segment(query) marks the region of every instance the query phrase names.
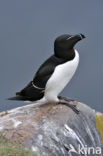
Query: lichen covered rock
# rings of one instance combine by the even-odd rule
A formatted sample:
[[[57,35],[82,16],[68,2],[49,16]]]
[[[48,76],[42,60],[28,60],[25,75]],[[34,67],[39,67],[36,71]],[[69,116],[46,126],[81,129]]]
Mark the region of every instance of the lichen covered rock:
[[[95,155],[102,156],[103,154],[103,144],[102,140],[103,134],[102,135],[103,127],[103,121],[100,117],[99,113],[97,113],[92,109],[86,105],[79,102],[74,101],[71,101],[71,103],[76,104],[78,109],[80,110],[80,114],[78,115],[73,112],[70,108],[64,105],[51,104],[47,104],[42,106],[38,106],[34,104],[31,104],[27,106],[14,109],[10,111],[4,112],[0,114],[0,132],[7,138],[17,143],[22,144],[25,148],[30,149],[39,153],[40,154],[56,156],[68,156],[66,155],[75,156],[81,155],[88,156],[90,151],[90,156]]]

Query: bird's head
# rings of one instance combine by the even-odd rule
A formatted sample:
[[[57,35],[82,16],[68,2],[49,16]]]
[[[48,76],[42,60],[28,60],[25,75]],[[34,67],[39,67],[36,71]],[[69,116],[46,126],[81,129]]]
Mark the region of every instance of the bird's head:
[[[61,58],[65,57],[68,57],[69,55],[70,54],[71,54],[76,43],[81,40],[85,38],[86,37],[82,34],[78,34],[74,35],[73,35],[66,34],[62,35],[56,38],[55,42],[54,43],[54,51],[56,56],[59,57],[63,57]]]

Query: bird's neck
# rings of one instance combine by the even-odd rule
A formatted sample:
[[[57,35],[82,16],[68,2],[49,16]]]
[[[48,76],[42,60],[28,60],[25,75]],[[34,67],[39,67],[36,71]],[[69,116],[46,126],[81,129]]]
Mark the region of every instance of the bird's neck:
[[[70,49],[68,50],[64,50],[63,52],[63,50],[56,52],[55,56],[56,56],[65,60],[69,61],[74,59],[75,55],[75,50],[74,49]]]

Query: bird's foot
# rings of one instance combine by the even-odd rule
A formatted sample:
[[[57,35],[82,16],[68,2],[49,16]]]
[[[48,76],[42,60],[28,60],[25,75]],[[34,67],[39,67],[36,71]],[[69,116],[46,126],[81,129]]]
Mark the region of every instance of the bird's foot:
[[[64,97],[60,96],[57,97],[61,100],[62,99],[69,102],[71,101],[75,101],[75,100]]]
[[[76,105],[72,104],[71,104],[68,102],[61,102],[61,101],[57,104],[62,104],[67,106],[71,108],[76,114],[79,114],[81,112],[77,109]]]

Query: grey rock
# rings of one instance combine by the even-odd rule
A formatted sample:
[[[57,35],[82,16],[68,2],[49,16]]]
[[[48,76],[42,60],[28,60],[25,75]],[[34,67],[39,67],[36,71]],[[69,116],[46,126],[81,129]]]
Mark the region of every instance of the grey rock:
[[[96,127],[96,121],[97,123],[95,116],[96,112],[92,109],[86,105],[75,101],[70,103],[76,104],[78,109],[80,110],[80,114],[76,114],[68,107],[64,105],[48,104],[41,106],[40,106],[33,104],[23,107],[15,109],[10,111],[4,112],[0,114],[0,129],[1,133],[5,135],[7,138],[11,139],[15,142],[17,143],[21,143],[25,148],[30,149],[37,152],[38,153],[43,155],[60,156],[89,156],[87,155],[94,156],[102,156],[103,154],[103,149],[102,138],[100,133]]]

